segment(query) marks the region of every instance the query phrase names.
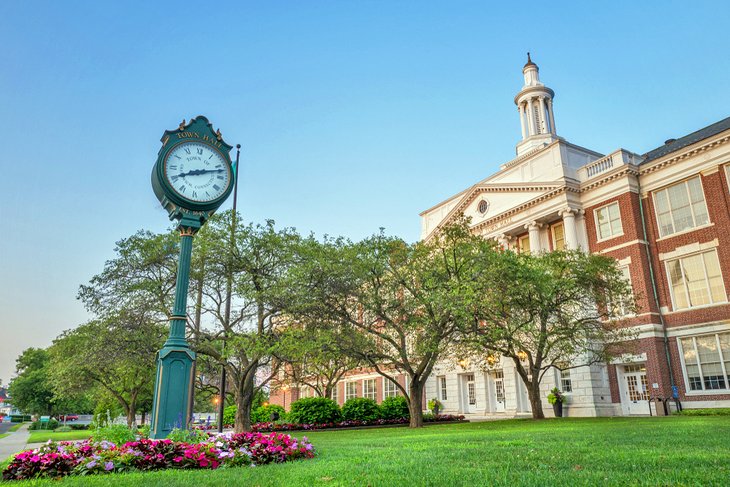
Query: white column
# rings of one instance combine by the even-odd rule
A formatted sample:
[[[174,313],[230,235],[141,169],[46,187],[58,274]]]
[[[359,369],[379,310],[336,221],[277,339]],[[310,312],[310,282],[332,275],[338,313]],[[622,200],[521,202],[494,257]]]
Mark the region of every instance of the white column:
[[[523,104],[518,105],[518,110],[520,115],[520,119],[522,135],[522,136],[523,141],[526,137],[526,130],[525,115],[524,111]]]
[[[546,114],[545,97],[539,97],[540,111],[540,116],[541,120],[538,123],[538,133],[547,133],[548,124],[546,118]]]
[[[497,241],[500,246],[505,250],[508,250],[510,247],[510,243],[512,239],[512,237],[505,234],[502,234],[497,237]]]
[[[529,128],[528,132],[528,136],[536,135],[536,126],[534,118],[534,111],[532,107],[532,99],[528,99],[526,107],[527,111],[528,128]]]
[[[541,251],[540,236],[540,229],[543,225],[535,221],[525,225],[525,228],[529,231],[530,254],[536,254]]]
[[[577,231],[575,218],[577,210],[571,208],[567,208],[559,212],[563,219],[566,249],[571,250],[575,250],[579,248]]]
[[[548,109],[549,113],[550,125],[551,133],[556,136],[556,131],[554,117],[553,109],[552,98],[548,98]]]

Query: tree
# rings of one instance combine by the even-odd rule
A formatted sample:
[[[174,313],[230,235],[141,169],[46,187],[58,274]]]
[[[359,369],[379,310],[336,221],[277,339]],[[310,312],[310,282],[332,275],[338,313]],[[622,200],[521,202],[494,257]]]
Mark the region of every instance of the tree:
[[[16,377],[10,382],[9,391],[13,406],[26,413],[49,415],[53,413],[54,399],[53,390],[48,379],[48,371],[49,355],[47,350],[36,348],[27,348],[16,360]]]
[[[336,344],[342,342],[343,338],[336,336],[336,329],[318,326],[308,327],[294,323],[290,323],[281,331],[280,346],[277,351],[277,359],[281,362],[279,382],[307,385],[312,388],[319,397],[332,398],[337,384],[347,371],[360,367],[360,361],[356,358],[342,354]]]
[[[95,320],[63,333],[55,340],[49,351],[53,365],[50,376],[54,389],[58,395],[85,392],[91,387],[99,387],[117,400],[126,415],[128,427],[133,427],[140,402],[146,401],[151,397],[155,371],[155,353],[162,346],[166,332],[165,327],[141,315],[129,313],[120,313],[99,320]]]
[[[511,251],[501,251],[479,237],[475,237],[474,246],[479,249],[479,258],[473,260],[472,278],[462,286],[456,306],[459,312],[465,311],[461,339],[478,356],[496,358],[500,356],[511,359],[527,390],[534,418],[544,418],[539,385],[550,368],[565,369],[607,361],[620,350],[619,345],[628,346],[636,335],[625,327],[621,317],[636,308],[630,284],[626,281],[612,258],[575,251],[546,253],[535,255],[517,254]]]
[[[325,327],[335,331],[331,336],[337,339],[333,344],[340,353],[362,362],[395,384],[408,400],[411,427],[422,427],[423,393],[425,383],[437,361],[444,355],[457,329],[457,322],[451,301],[462,280],[470,278],[463,273],[473,256],[468,229],[463,225],[448,226],[429,241],[408,244],[400,239],[379,234],[357,243],[331,239],[321,243],[309,239],[298,265],[293,271],[291,289],[297,294],[290,299],[290,314],[293,320],[315,327]],[[407,389],[396,381],[399,374],[407,374],[409,381]]]
[[[225,366],[232,386],[237,407],[235,422],[235,431],[249,431],[251,427],[250,413],[256,393],[267,384],[276,372],[277,362],[272,360],[279,343],[277,325],[283,306],[284,279],[293,261],[300,238],[292,229],[276,230],[273,221],[267,221],[265,225],[244,224],[230,212],[215,215],[197,236],[207,251],[201,305],[208,320],[196,341],[196,350],[211,357]],[[228,289],[231,293],[232,311],[227,313]]]
[[[99,316],[132,311],[145,314],[148,318],[166,322],[171,311],[174,296],[179,248],[179,236],[174,232],[157,234],[147,231],[138,231],[137,233],[116,243],[115,258],[106,262],[103,271],[92,278],[89,284],[80,286],[78,297],[89,311]]]

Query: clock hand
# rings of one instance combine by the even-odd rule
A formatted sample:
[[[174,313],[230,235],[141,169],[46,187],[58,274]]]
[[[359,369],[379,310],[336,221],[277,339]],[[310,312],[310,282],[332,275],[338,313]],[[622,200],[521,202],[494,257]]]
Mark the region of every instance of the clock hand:
[[[197,170],[193,170],[186,172],[188,173],[182,173],[178,176],[183,177],[191,175],[200,175],[213,172],[221,172],[225,170],[223,169],[209,169],[211,170],[203,169],[195,169]]]

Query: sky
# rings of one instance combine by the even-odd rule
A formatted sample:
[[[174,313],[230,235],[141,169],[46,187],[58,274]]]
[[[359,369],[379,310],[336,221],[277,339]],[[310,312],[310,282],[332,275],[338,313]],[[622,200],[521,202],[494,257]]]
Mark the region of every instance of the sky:
[[[229,144],[242,144],[238,207],[246,219],[257,222],[273,218],[278,225],[296,227],[300,232],[362,238],[383,228],[412,242],[420,237],[419,213],[482,179],[513,158],[520,135],[519,117],[512,98],[522,87],[521,69],[530,50],[544,83],[556,91],[554,107],[558,135],[574,143],[606,154],[620,148],[642,153],[730,115],[726,92],[730,73],[727,2],[434,2],[360,1],[175,2],[25,1],[0,4],[0,225],[0,377],[5,385],[13,375],[16,357],[26,347],[46,347],[59,333],[91,318],[76,297],[77,291],[114,256],[114,243],[140,229],[164,232],[170,224],[151,190],[150,176],[163,132],[194,116],[205,114]]]

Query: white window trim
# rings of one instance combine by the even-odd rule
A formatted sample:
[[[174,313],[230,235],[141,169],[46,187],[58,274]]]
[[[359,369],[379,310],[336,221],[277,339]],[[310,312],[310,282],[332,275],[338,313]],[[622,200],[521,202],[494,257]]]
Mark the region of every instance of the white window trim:
[[[344,387],[344,401],[346,401],[350,399],[357,398],[357,381],[346,381]],[[351,384],[355,384],[355,394],[351,396],[348,392],[348,385]]]
[[[710,212],[707,203],[707,199],[701,175],[698,173],[686,178],[654,190],[650,193],[652,194],[653,211],[655,219],[658,237],[655,241],[659,241],[673,237],[714,225],[710,218]],[[689,180],[695,179],[695,178],[699,179],[701,191],[702,191],[705,208],[707,212],[708,223],[702,225],[696,226],[677,232],[662,236],[661,233],[661,225],[659,221],[659,215],[657,210],[656,197],[656,193],[667,190],[672,187],[682,184],[686,185]],[[671,205],[670,206],[669,213],[673,215]],[[695,217],[693,212],[692,216],[694,221]],[[667,198],[668,205],[670,204],[668,197]]]
[[[440,401],[448,401],[448,391],[446,387],[446,375],[440,375],[442,376],[437,376],[437,380],[438,392],[437,396]]]
[[[363,379],[362,380],[362,396],[363,398],[367,398],[375,400],[377,400],[377,379],[375,378],[365,378]],[[368,381],[373,381],[374,384],[373,393],[372,395],[375,397],[369,397],[368,392],[367,394],[365,387],[365,383]]]
[[[624,235],[623,219],[622,218],[620,205],[618,201],[613,201],[609,203],[597,208],[593,209],[594,217],[594,221],[596,232],[596,236],[597,238],[596,243],[601,243]],[[598,211],[608,207],[615,204],[617,205],[619,213],[619,219],[621,223],[621,229],[620,233],[613,234],[609,237],[601,238],[600,233],[600,228],[598,216]]]
[[[706,336],[715,336],[718,343],[718,350],[719,348],[719,340],[718,335],[722,332],[721,332],[707,334],[686,336],[676,338],[679,354],[685,388],[685,396],[701,396],[725,394],[730,393],[730,388],[727,388],[730,383],[730,378],[725,367],[724,361],[724,357],[721,357],[721,366],[726,376],[726,388],[724,389],[713,389],[709,390],[705,389],[697,391],[690,389],[684,356],[684,352],[682,342],[682,338],[687,339],[692,338],[694,343],[696,338]],[[702,380],[704,381],[701,365],[698,360],[698,366]]]
[[[677,312],[701,309],[721,305],[728,303],[727,296],[727,291],[724,282],[724,276],[722,270],[722,266],[716,249],[710,249],[681,255],[678,257],[670,259],[664,261],[665,275],[667,279],[667,285],[669,289],[672,303],[672,312]],[[672,287],[670,272],[668,265],[671,261],[679,260],[696,255],[700,255],[709,252],[715,252],[717,256],[723,290],[724,300],[697,306],[691,306],[679,309],[677,309],[673,286]],[[707,270],[705,267],[705,278],[707,281]],[[689,300],[689,293],[686,289],[688,302]],[[710,292],[710,299],[711,297],[711,293],[709,287],[707,292]]]
[[[390,379],[383,377],[383,400],[389,397],[395,397],[399,395],[400,391],[397,385],[393,383]],[[393,395],[389,395],[388,387],[389,389],[389,386],[393,388],[395,392]]]

